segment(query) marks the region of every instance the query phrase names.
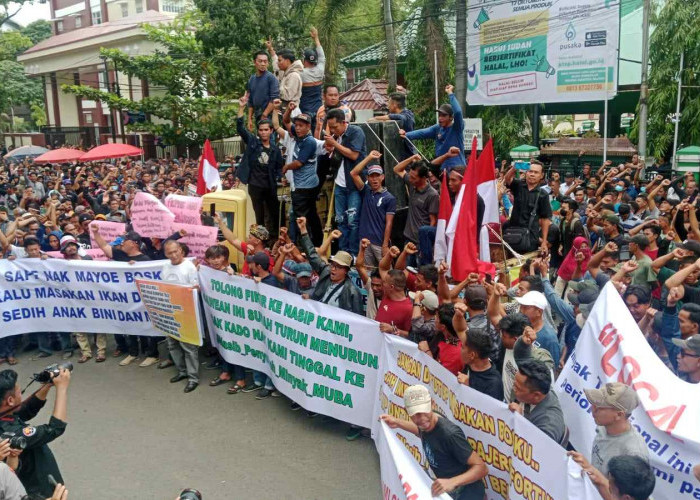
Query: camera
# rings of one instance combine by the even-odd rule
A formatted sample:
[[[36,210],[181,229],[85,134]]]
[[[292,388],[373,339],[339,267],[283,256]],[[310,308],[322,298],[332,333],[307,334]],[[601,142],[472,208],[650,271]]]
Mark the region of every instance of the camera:
[[[179,500],[202,500],[202,496],[200,492],[198,490],[194,489],[187,488],[182,491],[179,496]]]
[[[53,377],[59,376],[61,369],[66,369],[69,371],[73,371],[73,364],[70,362],[65,362],[65,363],[49,365],[40,372],[33,375],[34,381],[41,383],[47,383],[51,381]]]
[[[20,450],[24,450],[27,445],[27,441],[25,437],[17,434],[13,432],[5,432],[0,435],[0,441],[7,439],[9,440],[10,446],[11,449]]]

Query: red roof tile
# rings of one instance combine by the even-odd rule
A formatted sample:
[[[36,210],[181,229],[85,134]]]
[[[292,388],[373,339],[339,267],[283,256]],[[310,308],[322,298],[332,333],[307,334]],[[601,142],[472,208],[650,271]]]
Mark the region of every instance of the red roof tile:
[[[388,93],[387,95],[388,83],[386,80],[376,79],[365,79],[348,90],[340,96],[341,101],[346,101],[351,108],[356,110],[367,109],[377,110],[386,109],[388,104]]]

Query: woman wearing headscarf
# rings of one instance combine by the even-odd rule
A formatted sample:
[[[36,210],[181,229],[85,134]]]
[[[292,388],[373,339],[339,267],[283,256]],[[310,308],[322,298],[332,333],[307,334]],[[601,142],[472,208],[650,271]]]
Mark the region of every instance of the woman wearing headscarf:
[[[555,290],[559,296],[563,297],[568,283],[576,273],[580,277],[584,275],[591,257],[590,243],[585,237],[579,236],[574,239],[571,249],[569,250],[557,272],[557,278],[555,286]]]

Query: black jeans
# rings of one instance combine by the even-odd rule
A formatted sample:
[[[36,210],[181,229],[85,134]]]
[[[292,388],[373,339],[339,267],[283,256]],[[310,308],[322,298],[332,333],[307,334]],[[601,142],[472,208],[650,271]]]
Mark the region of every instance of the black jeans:
[[[296,188],[292,193],[292,206],[296,217],[305,217],[307,221],[307,227],[309,235],[315,247],[321,246],[323,239],[323,229],[316,205],[317,193],[317,187],[313,188]]]
[[[140,352],[139,347],[139,338],[141,343],[141,351],[148,357],[159,358],[157,343],[163,338],[161,337],[127,335],[122,335],[118,334],[114,336],[119,350],[126,352],[131,356],[138,357]]]
[[[277,197],[276,189],[264,188],[248,185],[248,193],[251,199],[256,220],[256,224],[264,226],[270,232],[270,241],[274,241],[278,236],[279,222],[279,201]],[[271,222],[266,223],[266,218]]]

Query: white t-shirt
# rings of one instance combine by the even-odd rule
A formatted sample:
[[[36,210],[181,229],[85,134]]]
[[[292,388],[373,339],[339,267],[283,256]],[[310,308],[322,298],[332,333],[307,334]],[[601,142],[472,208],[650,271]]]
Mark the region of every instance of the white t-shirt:
[[[185,285],[197,285],[198,283],[197,269],[191,260],[184,260],[183,262],[176,266],[169,261],[163,265],[162,276],[163,281]]]
[[[0,462],[0,500],[22,500],[27,494],[24,487],[16,475],[4,462]]]
[[[505,349],[504,356],[502,375],[505,402],[508,403],[512,402],[511,398],[515,378],[518,368],[514,358],[513,349]]]

